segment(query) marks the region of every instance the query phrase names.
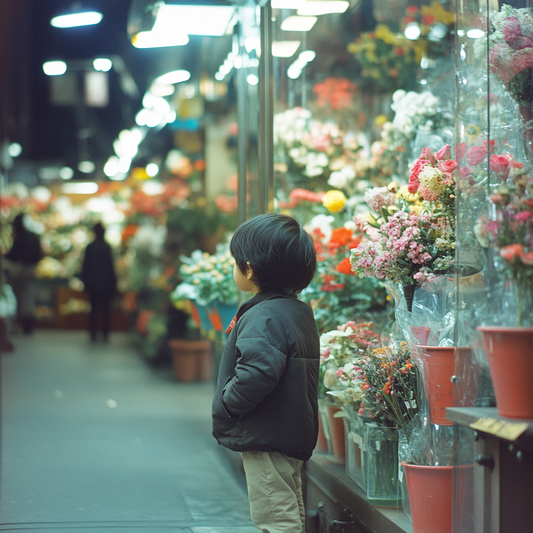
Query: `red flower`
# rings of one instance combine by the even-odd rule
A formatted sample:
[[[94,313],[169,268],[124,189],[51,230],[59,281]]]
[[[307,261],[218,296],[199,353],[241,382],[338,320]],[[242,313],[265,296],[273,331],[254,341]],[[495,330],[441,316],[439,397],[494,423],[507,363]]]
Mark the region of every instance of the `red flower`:
[[[516,258],[521,256],[523,247],[521,244],[512,244],[501,248],[500,253],[501,257],[509,261],[513,261]]]
[[[452,173],[458,166],[458,162],[454,160],[442,160],[438,162],[438,168],[441,172],[446,173]]]
[[[456,160],[459,162],[462,160],[466,153],[467,149],[467,143],[463,142],[456,146],[455,151]]]
[[[498,174],[504,172],[508,170],[510,158],[508,155],[498,155],[494,154],[490,156],[490,167],[492,171]]]

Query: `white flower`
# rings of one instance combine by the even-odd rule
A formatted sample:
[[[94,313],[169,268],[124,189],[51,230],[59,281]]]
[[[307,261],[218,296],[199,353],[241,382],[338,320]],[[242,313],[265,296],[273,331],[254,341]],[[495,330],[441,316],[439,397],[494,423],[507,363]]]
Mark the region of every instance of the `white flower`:
[[[313,217],[307,226],[306,226],[309,232],[312,233],[314,229],[319,229],[321,233],[325,236],[322,242],[325,243],[329,242],[334,224],[335,220],[335,216],[329,215],[320,214]]]

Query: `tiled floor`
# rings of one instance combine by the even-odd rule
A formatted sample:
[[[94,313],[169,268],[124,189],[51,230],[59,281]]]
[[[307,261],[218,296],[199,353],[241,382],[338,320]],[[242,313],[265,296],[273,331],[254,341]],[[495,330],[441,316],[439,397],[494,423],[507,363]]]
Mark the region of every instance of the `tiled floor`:
[[[30,337],[15,336],[15,352],[1,356],[2,384],[2,419],[0,507],[0,531],[62,531],[110,533],[120,531],[194,533],[251,533],[259,531],[251,523],[245,491],[226,466],[211,433],[210,407],[213,390],[213,383],[177,383],[167,371],[150,369],[138,354],[125,333],[115,333],[108,344],[90,344],[85,332],[38,330]]]

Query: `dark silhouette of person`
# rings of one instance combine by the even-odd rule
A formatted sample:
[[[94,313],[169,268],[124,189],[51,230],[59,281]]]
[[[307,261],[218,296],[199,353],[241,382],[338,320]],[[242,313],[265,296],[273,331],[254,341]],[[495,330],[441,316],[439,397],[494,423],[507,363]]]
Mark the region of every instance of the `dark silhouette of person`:
[[[89,295],[91,309],[89,319],[89,331],[92,342],[96,341],[99,321],[104,341],[107,341],[109,336],[110,306],[116,291],[117,280],[111,247],[104,239],[105,229],[101,223],[96,223],[93,228],[95,239],[86,246],[82,267],[81,279],[84,284],[84,289]]]
[[[36,291],[35,272],[36,265],[44,256],[38,235],[27,229],[24,223],[24,214],[18,214],[14,219],[12,224],[13,230],[13,243],[11,248],[4,257],[10,262],[6,270],[9,282],[17,299],[17,321],[22,328],[23,333],[28,335],[33,332],[35,325],[35,295]]]

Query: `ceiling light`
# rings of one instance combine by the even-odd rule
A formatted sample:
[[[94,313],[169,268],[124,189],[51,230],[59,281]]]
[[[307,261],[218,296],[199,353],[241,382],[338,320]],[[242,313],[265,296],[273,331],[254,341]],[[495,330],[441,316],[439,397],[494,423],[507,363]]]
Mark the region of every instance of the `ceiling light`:
[[[61,187],[62,192],[66,194],[93,194],[97,192],[99,187],[97,183],[93,182],[73,182],[69,183],[64,183]]]
[[[68,167],[62,167],[59,172],[59,176],[64,180],[68,180],[70,179],[74,176],[74,172],[72,168]]]
[[[212,36],[223,36],[233,27],[235,19],[235,8],[231,6],[189,5],[161,4],[157,10],[156,19],[152,31],[160,31],[167,32],[171,34],[181,30],[189,35]]]
[[[296,9],[300,8],[304,3],[305,5],[306,0],[272,0],[271,7],[274,9]]]
[[[160,33],[156,31],[147,31],[143,32],[140,32],[134,35],[131,41],[134,47],[142,49],[143,48],[154,48],[163,47],[182,46],[186,45],[189,41],[188,35],[184,32],[176,31],[171,34]]]
[[[317,16],[336,13],[343,13],[349,8],[349,2],[345,0],[309,0],[298,9],[297,14],[307,16]]]
[[[106,72],[110,71],[113,65],[112,61],[110,59],[106,58],[96,58],[93,62],[93,68],[97,71]]]
[[[63,61],[48,61],[43,64],[43,70],[46,75],[51,76],[56,76],[63,75],[67,70],[67,64]]]
[[[52,26],[59,28],[67,28],[83,26],[94,25],[99,23],[102,19],[102,14],[95,11],[89,11],[85,12],[78,12],[61,15],[52,18],[50,22]]]
[[[316,56],[316,52],[312,50],[305,50],[299,54],[299,59],[305,62],[306,63],[308,63],[314,60]]]
[[[295,54],[301,43],[300,41],[272,41],[272,55],[275,57],[280,57],[287,58],[291,57]]]
[[[78,165],[78,170],[83,173],[89,174],[95,171],[95,166],[94,162],[90,161],[81,161]]]
[[[153,162],[150,163],[146,165],[146,172],[148,176],[153,177],[155,177],[159,172],[159,165]]]
[[[8,152],[11,157],[15,158],[21,155],[22,151],[22,146],[18,143],[11,143],[8,148]]]
[[[318,17],[314,17],[298,16],[288,16],[281,24],[281,29],[285,31],[298,31],[303,32],[310,31],[316,22]]]
[[[175,87],[171,84],[152,84],[150,87],[150,92],[156,96],[163,97],[167,96],[171,96],[175,91]]]
[[[164,85],[169,84],[171,85],[183,82],[189,80],[191,76],[190,72],[186,70],[177,70],[175,71],[169,72],[155,79],[153,83],[160,85]]]

